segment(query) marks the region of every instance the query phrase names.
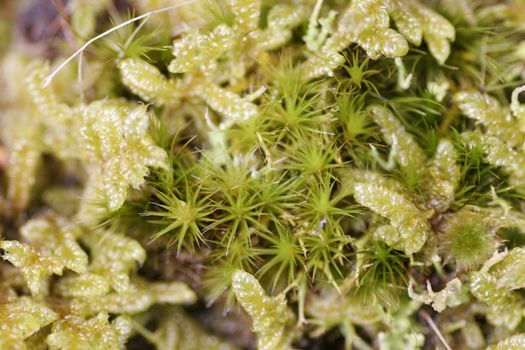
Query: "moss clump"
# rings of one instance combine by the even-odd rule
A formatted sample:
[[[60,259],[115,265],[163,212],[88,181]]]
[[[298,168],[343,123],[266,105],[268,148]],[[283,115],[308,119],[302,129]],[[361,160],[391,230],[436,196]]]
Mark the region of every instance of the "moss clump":
[[[523,348],[525,254],[523,244],[525,177],[525,108],[522,103],[524,64],[523,5],[518,1],[497,2],[389,0],[285,0],[197,0],[176,2],[150,0],[100,1],[71,0],[64,9],[60,1],[7,0],[0,3],[0,88],[0,257],[0,349],[120,349],[150,346],[160,349],[344,349]]]
[[[465,226],[458,228],[461,233],[456,233],[454,237],[452,237],[451,241],[450,254],[461,264],[471,265],[475,263],[478,256],[481,255],[481,261],[488,250],[489,252],[489,240],[485,238],[486,232],[482,225],[475,225],[473,226]]]
[[[450,217],[444,222],[443,235],[440,239],[440,248],[445,256],[455,263],[458,268],[463,268],[470,269],[478,267],[489,258],[496,248],[497,244],[496,238],[492,231],[483,220],[483,216],[478,213],[472,212],[468,210],[463,210]]]

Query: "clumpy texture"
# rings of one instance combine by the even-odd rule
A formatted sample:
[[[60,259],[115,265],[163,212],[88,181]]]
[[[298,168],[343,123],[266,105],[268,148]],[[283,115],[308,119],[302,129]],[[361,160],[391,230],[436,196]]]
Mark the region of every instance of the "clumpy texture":
[[[412,350],[419,349],[525,349],[525,104],[521,104],[525,71],[525,8],[522,1],[418,0],[164,0],[90,1],[6,0],[0,2],[0,328],[0,349],[114,350],[119,349],[248,349],[274,350],[305,349]],[[69,56],[91,39],[97,37],[68,62]]]

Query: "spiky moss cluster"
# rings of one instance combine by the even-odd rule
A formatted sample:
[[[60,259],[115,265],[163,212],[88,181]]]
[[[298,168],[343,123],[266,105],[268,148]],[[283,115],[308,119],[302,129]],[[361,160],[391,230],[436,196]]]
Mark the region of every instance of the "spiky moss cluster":
[[[521,237],[525,221],[522,198],[525,178],[525,108],[520,103],[520,83],[524,73],[521,24],[523,20],[520,1],[501,4],[446,1],[427,3],[409,0],[295,1],[228,0],[182,2],[176,10],[156,12],[107,35],[84,50],[79,62],[52,72],[74,47],[114,26],[118,9],[112,1],[75,1],[68,3],[61,34],[39,40],[19,34],[2,58],[0,185],[2,229],[0,279],[0,349],[116,349],[148,342],[158,349],[310,348],[312,342],[329,348],[386,349],[523,349],[523,297],[525,256]],[[171,2],[139,0],[128,3],[140,15]],[[46,62],[25,49],[48,43],[57,55]],[[2,14],[0,32],[24,33]],[[206,301],[188,309],[197,319],[187,316],[182,307],[156,304],[185,304]],[[0,8],[12,10],[27,4],[12,1]],[[46,7],[38,2],[26,15]]]

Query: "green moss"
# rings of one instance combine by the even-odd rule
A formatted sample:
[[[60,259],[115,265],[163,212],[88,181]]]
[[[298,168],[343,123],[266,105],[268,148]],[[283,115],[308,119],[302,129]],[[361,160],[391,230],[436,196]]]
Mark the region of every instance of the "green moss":
[[[490,256],[496,247],[496,241],[493,233],[479,214],[463,210],[446,220],[444,225],[441,246],[442,252],[460,268],[465,268],[470,269],[478,266]]]
[[[0,269],[0,348],[56,349],[77,347],[118,349],[148,341],[158,349],[236,348],[282,349],[320,347],[354,349],[419,349],[429,345],[454,349],[521,347],[524,275],[523,243],[525,176],[525,108],[520,102],[524,63],[523,5],[518,1],[494,2],[443,1],[439,3],[407,0],[297,1],[230,0],[181,2],[160,10],[164,0],[128,0],[132,15],[119,13],[113,1],[89,2],[70,0],[60,31],[49,41],[27,36],[10,12],[31,1],[0,3],[0,35],[17,32],[13,42],[2,40],[0,87],[0,223],[2,263]],[[38,27],[47,28],[46,16],[38,16]],[[86,45],[69,59],[71,50]],[[37,1],[33,11],[43,10]]]
[[[373,244],[370,247],[357,252],[357,258],[359,262],[359,269],[357,274],[353,293],[366,304],[380,304],[387,308],[397,309],[400,303],[400,299],[406,289],[408,282],[406,271],[406,267],[407,259],[403,254],[385,245],[381,241]]]
[[[482,225],[474,225],[472,226],[464,226],[458,229],[459,232],[454,234],[451,238],[451,254],[458,260],[468,264],[468,262],[476,258],[481,253],[486,252],[489,244],[488,239],[486,239],[487,234],[486,231]]]

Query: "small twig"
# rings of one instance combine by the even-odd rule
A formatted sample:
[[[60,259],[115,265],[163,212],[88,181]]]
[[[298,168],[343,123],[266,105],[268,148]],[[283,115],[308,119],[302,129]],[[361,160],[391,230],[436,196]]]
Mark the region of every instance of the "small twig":
[[[441,333],[436,325],[428,313],[424,310],[420,310],[419,314],[422,317],[426,320],[430,327],[447,350],[452,350],[452,349],[448,344]]]
[[[63,0],[51,0],[52,3],[60,17],[60,24],[65,38],[74,48],[78,47],[73,31],[71,27],[68,22]]]
[[[121,28],[127,25],[156,14],[164,12],[187,5],[195,2],[197,0],[188,0],[177,4],[156,10],[148,12],[144,14],[126,21],[96,36],[88,41],[83,45],[56,68],[49,76],[44,79],[43,84],[44,88],[48,86],[59,71],[62,69],[71,61],[86,49],[90,45],[96,41]]]

